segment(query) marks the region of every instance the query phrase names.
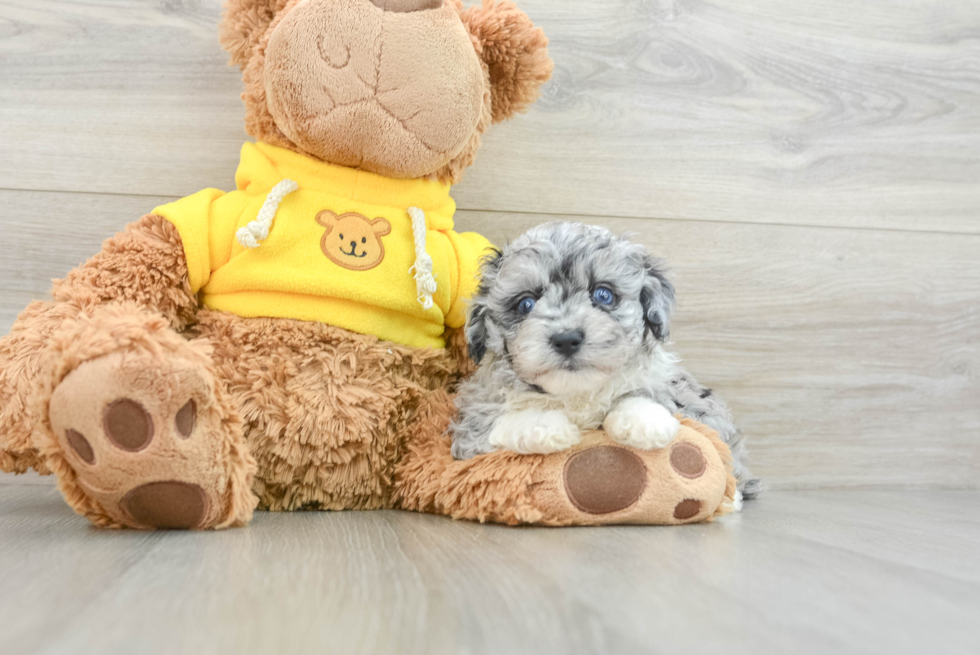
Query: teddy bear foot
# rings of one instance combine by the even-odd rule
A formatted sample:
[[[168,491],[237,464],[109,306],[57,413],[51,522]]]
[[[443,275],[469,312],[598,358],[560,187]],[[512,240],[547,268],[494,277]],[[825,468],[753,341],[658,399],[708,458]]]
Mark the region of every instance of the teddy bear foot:
[[[141,330],[130,324],[141,339],[82,362],[63,375],[51,393],[48,412],[49,437],[48,454],[68,467],[55,467],[65,497],[74,508],[100,526],[145,529],[212,529],[244,524],[249,520],[256,501],[250,490],[254,464],[244,444],[241,422],[218,390],[209,367],[210,359],[198,348],[174,334]]]
[[[561,524],[656,524],[663,525],[701,522],[731,511],[735,497],[734,482],[726,459],[727,449],[719,449],[705,427],[690,421],[686,421],[672,443],[661,449],[640,450],[615,444],[602,432],[591,433],[573,450],[543,462],[534,475],[539,483],[532,495],[532,503],[542,512],[545,522]]]

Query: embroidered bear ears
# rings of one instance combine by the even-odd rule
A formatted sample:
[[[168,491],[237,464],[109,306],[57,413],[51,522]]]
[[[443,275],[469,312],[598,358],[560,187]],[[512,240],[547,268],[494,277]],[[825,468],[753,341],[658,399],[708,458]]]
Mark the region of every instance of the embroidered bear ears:
[[[464,9],[460,0],[227,0],[220,30],[221,45],[231,54],[231,62],[244,70],[255,57],[261,57],[277,22],[301,3],[349,2],[353,21],[359,12],[378,9],[400,15],[390,18],[405,22],[406,29],[412,29],[409,21],[440,20],[439,12],[426,11],[447,5],[455,11],[470,37],[474,48],[488,74],[491,97],[491,116],[494,123],[505,120],[526,109],[538,97],[538,89],[550,77],[553,65],[547,53],[547,38],[516,5],[507,1],[483,0],[482,4]],[[414,12],[425,12],[409,17]]]

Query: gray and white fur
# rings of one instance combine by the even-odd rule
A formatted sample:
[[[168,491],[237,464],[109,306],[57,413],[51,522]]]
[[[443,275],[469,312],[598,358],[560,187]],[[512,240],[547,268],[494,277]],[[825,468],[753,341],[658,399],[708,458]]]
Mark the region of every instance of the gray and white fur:
[[[483,262],[481,286],[471,304],[466,329],[470,352],[480,368],[461,385],[457,399],[458,418],[451,427],[453,457],[463,459],[500,449],[524,453],[551,453],[578,444],[581,430],[602,428],[617,442],[643,449],[659,448],[669,444],[680,427],[673,414],[678,413],[709,425],[731,447],[741,494],[750,499],[760,491],[760,483],[744,465],[745,447],[725,403],[693,378],[663,346],[668,337],[675,292],[660,263],[641,246],[600,227],[560,221],[535,227]]]

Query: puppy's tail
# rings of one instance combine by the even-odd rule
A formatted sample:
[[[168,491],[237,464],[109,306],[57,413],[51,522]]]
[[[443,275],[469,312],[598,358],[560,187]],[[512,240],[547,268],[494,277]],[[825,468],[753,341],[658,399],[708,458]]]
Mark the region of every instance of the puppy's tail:
[[[738,466],[735,471],[735,475],[738,481],[738,488],[745,500],[751,500],[756,498],[761,492],[765,491],[767,486],[761,478],[752,476],[749,470],[743,466]]]

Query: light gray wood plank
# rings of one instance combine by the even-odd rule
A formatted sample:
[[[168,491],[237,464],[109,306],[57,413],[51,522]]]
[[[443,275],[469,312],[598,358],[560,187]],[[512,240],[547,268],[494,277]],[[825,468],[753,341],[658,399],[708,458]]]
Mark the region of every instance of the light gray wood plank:
[[[238,150],[245,139],[239,72],[229,66],[216,38],[222,0],[202,0],[150,3],[137,0],[9,0],[0,5],[0,23],[7,26],[0,34],[0,55],[6,64],[0,71],[0,185],[6,188],[41,189],[183,196],[205,187],[232,185]]]
[[[591,217],[618,232],[632,232],[673,268],[678,295],[673,347],[694,374],[728,401],[749,440],[754,470],[777,487],[890,486],[977,488],[980,465],[980,375],[980,259],[980,236]],[[96,251],[101,240],[167,198],[0,192],[0,205],[16,216],[31,211],[34,221],[14,223],[7,231],[8,256],[0,261],[0,330],[5,331],[30,297],[44,297],[52,277],[61,276]],[[538,215],[460,211],[457,228],[479,230],[500,245],[542,220]],[[48,245],[51,226],[61,223],[69,238]],[[76,221],[62,221],[64,206],[76,206]]]
[[[49,192],[12,192],[0,190],[0,225],[12,235],[7,256],[0,264],[0,330],[5,334],[21,310],[32,300],[48,300],[52,279],[61,277],[99,251],[103,241],[157,206],[173,198]]]
[[[9,473],[0,472],[0,485],[19,485],[42,486],[52,486],[57,483],[53,475],[43,476],[39,476],[33,470],[26,473],[17,475]]]
[[[902,0],[790,2],[579,1],[524,0],[519,4],[549,33],[557,72],[532,112],[491,132],[477,163],[457,190],[460,207],[474,209],[839,226],[877,227],[980,233],[976,209],[980,202],[980,40],[980,4]],[[0,149],[2,187],[177,196],[230,182],[243,134],[237,70],[226,67],[215,37],[220,0],[150,3],[133,0],[8,0],[0,4]]]
[[[605,598],[616,598],[615,612],[603,615],[611,630],[628,630],[643,643],[654,644],[663,652],[722,652],[734,647],[735,652],[933,652],[970,652],[979,632],[974,625],[954,617],[945,635],[934,637],[946,629],[939,613],[975,603],[976,584],[956,574],[950,578],[927,571],[942,536],[932,535],[910,520],[879,523],[871,513],[860,531],[850,525],[835,532],[841,544],[827,544],[819,523],[806,528],[812,507],[827,513],[846,511],[853,498],[861,499],[862,492],[832,494],[829,500],[823,492],[775,492],[747,505],[746,511],[711,525],[693,526],[681,531],[663,529],[657,540],[641,529],[610,529],[596,542],[576,535],[559,540],[542,530],[522,531],[516,538],[498,531],[486,535],[542,574],[560,578],[571,599],[590,603],[600,613]],[[874,544],[862,541],[869,533],[879,540],[916,541],[901,563],[877,554]],[[977,508],[976,492],[928,492],[933,508],[953,502]],[[955,553],[959,562],[977,559],[972,543],[966,540],[965,548]],[[898,508],[908,492],[890,492],[889,497]],[[616,570],[630,581],[627,586],[604,565],[615,561]],[[699,625],[698,620],[710,621],[711,627]],[[798,529],[783,529],[789,523]]]
[[[5,653],[229,652],[488,653],[678,653],[709,652],[972,653],[979,634],[974,620],[980,605],[980,586],[954,566],[936,572],[937,552],[963,563],[976,558],[972,534],[956,524],[903,513],[909,495],[939,516],[951,505],[973,512],[980,508],[977,492],[783,492],[749,504],[743,514],[710,524],[677,528],[520,529],[455,522],[442,518],[395,512],[258,514],[251,527],[220,533],[150,533],[98,531],[70,512],[53,490],[0,486],[0,609],[6,621]],[[862,526],[805,520],[810,516],[846,515],[877,503],[896,508],[889,517],[868,511]],[[899,560],[876,547],[883,543],[905,544]],[[829,526],[837,543],[826,543]]]
[[[980,495],[973,491],[950,491],[937,495],[927,492],[903,492],[856,490],[829,490],[800,495],[775,492],[765,499],[764,510],[754,517],[753,527],[761,533],[800,537],[834,549],[838,549],[904,566],[940,574],[952,579],[980,584]]]

